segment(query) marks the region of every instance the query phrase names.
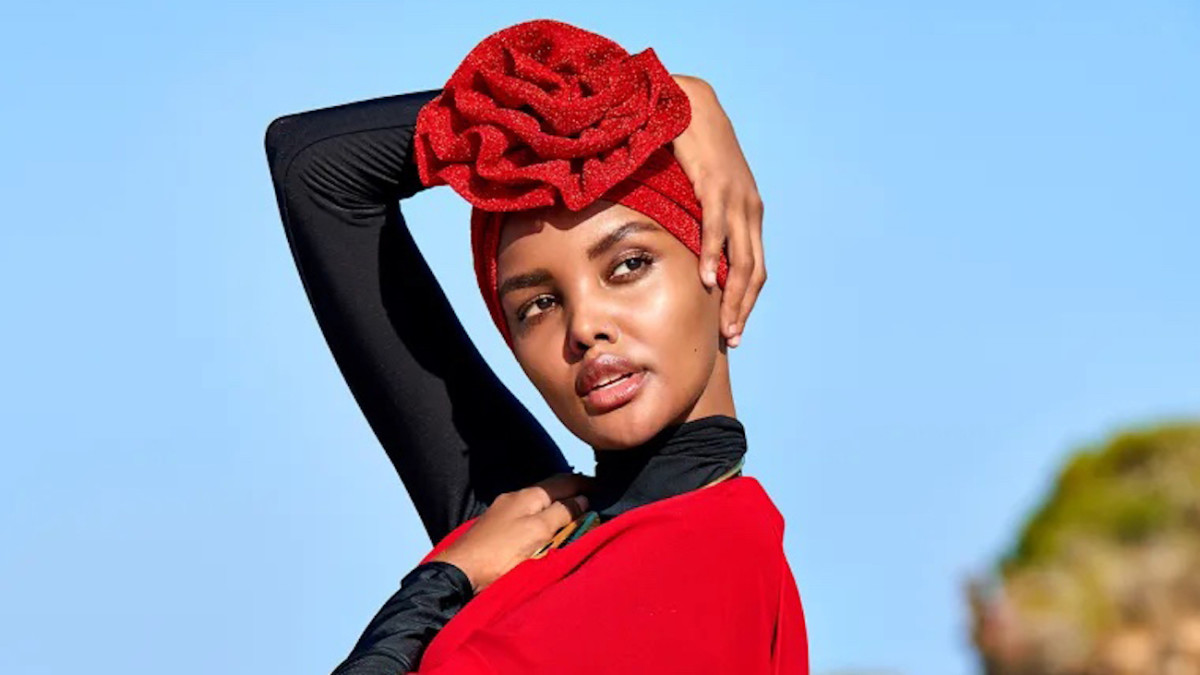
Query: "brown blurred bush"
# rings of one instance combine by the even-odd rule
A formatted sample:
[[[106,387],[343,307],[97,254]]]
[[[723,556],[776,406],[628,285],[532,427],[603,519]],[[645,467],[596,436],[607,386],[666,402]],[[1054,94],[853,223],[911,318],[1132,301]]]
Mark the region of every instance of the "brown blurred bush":
[[[972,617],[972,639],[987,675],[1200,675],[1200,423],[1181,423],[1125,432],[1102,444],[1076,452],[1062,470],[1044,503],[1036,510],[990,578],[969,580],[966,590]]]

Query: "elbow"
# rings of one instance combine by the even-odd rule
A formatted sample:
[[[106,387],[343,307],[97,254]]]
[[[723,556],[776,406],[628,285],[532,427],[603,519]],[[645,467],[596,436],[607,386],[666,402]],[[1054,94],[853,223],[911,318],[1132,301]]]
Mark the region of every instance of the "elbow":
[[[277,118],[270,122],[266,129],[264,137],[264,148],[270,165],[273,171],[279,165],[283,158],[291,154],[289,140],[295,136],[291,131],[295,115],[286,115]]]

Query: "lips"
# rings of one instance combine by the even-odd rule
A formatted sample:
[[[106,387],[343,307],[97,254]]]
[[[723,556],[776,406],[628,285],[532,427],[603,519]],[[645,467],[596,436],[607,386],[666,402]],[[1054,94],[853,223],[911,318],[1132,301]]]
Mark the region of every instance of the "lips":
[[[634,398],[640,390],[646,375],[645,371],[628,359],[614,354],[601,354],[586,363],[577,376],[575,386],[576,392],[586,403],[591,412],[598,414],[620,407]]]

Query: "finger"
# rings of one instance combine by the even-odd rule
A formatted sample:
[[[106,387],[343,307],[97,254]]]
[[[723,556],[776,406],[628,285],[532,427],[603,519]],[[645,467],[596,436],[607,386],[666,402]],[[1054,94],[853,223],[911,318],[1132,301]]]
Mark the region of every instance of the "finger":
[[[736,210],[730,214],[730,229],[727,246],[729,262],[729,269],[721,305],[721,330],[727,339],[732,338],[740,332],[738,323],[742,301],[749,283],[754,266],[754,256],[745,216],[742,211]]]
[[[532,517],[540,520],[554,532],[569,524],[587,511],[588,505],[587,497],[583,495],[577,495],[556,501]]]
[[[739,334],[736,338],[740,341],[740,335],[744,332],[746,324],[766,281],[767,276],[761,226],[761,206],[757,207],[752,204],[748,219],[750,226],[750,241],[754,263],[754,268],[751,274],[746,292],[741,304],[738,325]]]
[[[727,232],[727,223],[725,219],[725,201],[722,193],[706,191],[701,197],[702,209],[702,237],[699,269],[702,282],[709,288],[715,287],[717,282],[717,272],[719,260],[726,242]]]
[[[573,473],[559,473],[540,481],[530,488],[540,490],[543,496],[538,510],[546,508],[554,501],[564,499],[581,493],[590,487],[591,479],[583,474]]]

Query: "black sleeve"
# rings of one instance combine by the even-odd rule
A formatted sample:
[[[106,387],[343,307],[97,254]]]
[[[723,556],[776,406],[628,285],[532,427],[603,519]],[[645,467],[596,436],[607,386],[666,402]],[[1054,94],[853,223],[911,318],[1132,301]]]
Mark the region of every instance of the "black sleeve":
[[[430,90],[350,103],[281,117],[269,124],[264,142],[285,234],[317,321],[352,392],[407,489],[433,543],[464,521],[481,513],[496,496],[572,468],[538,422],[497,378],[466,334],[408,230],[397,201],[424,189],[409,157],[417,111],[441,90]],[[443,227],[470,227],[465,222],[437,224]]]
[[[367,627],[349,656],[333,671],[333,675],[377,675],[385,673],[395,675],[416,670],[425,649],[437,633],[474,595],[468,577],[457,567],[447,562],[435,561],[418,566],[402,580],[400,589],[384,605]]]

